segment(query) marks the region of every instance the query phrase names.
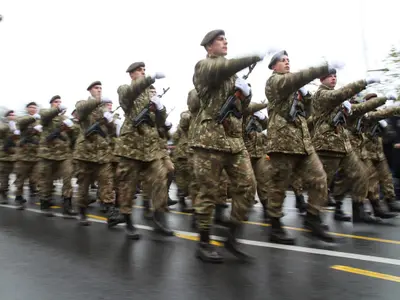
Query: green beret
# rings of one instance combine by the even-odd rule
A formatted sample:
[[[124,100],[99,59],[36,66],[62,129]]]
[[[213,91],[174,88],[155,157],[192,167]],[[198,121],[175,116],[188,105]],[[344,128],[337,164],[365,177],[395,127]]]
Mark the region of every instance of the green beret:
[[[274,55],[271,59],[270,64],[269,62],[268,68],[272,70],[273,66],[285,55],[288,56],[288,54],[286,50],[281,50],[283,51],[280,51]]]
[[[134,62],[136,63],[132,63],[128,68],[126,71],[128,73],[134,72],[137,69],[141,67],[145,68],[143,67],[145,67],[145,63],[143,62]]]
[[[329,68],[328,72],[329,73],[325,75],[320,77],[320,79],[321,81],[325,79],[331,75],[336,75],[337,72],[336,69],[332,68]]]
[[[30,102],[26,105],[26,109],[27,108],[30,106],[37,106],[37,103],[35,102]]]
[[[203,39],[200,45],[203,46],[205,46],[213,42],[214,39],[220,35],[225,35],[225,34],[224,30],[220,29],[216,29],[218,30],[214,30],[207,33]]]
[[[101,86],[102,85],[100,81],[95,81],[93,82],[88,86],[87,91],[88,91],[94,87],[94,86],[99,85]]]
[[[60,99],[62,98],[58,95],[56,95],[51,98],[49,103],[51,104],[52,102],[58,99]]]

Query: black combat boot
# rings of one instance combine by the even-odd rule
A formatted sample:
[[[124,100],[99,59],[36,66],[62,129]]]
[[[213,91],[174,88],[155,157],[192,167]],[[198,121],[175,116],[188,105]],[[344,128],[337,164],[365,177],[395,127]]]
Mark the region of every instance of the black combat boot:
[[[174,232],[170,229],[168,228],[166,220],[165,212],[159,211],[154,211],[153,214],[153,221],[155,225],[155,231],[164,235],[169,236],[173,236],[174,234]]]
[[[302,195],[297,195],[295,196],[296,200],[296,208],[298,209],[299,213],[305,213],[307,209],[307,204],[304,199],[304,196]]]
[[[295,243],[295,239],[289,235],[288,235],[287,231],[283,228],[279,218],[271,218],[271,228],[270,230],[269,241],[274,243],[288,245],[294,245]]]
[[[152,217],[152,212],[150,208],[150,201],[148,200],[143,199],[143,207],[144,205],[143,215],[144,219],[149,220],[151,220],[153,216]]]
[[[64,218],[74,218],[77,214],[77,212],[73,210],[72,206],[72,202],[71,198],[64,198],[63,201],[62,213]]]
[[[387,205],[389,211],[392,212],[400,212],[400,203],[394,199],[385,199],[385,201]]]
[[[132,217],[131,214],[124,214],[124,217],[126,225],[126,234],[128,239],[136,240],[140,239],[141,235],[137,232],[137,230],[134,226],[132,221]]]
[[[82,226],[89,226],[91,223],[87,220],[86,209],[85,207],[80,207],[79,210],[79,224]]]
[[[194,212],[191,218],[191,228],[193,229],[197,229],[197,222],[196,213]]]
[[[323,224],[320,215],[314,215],[308,212],[307,213],[304,222],[304,227],[309,230],[311,231],[311,235],[325,242],[330,243],[334,243],[335,239],[326,231],[326,225]]]
[[[186,213],[193,213],[194,211],[194,209],[192,208],[188,208],[185,200],[185,197],[181,196],[179,198],[180,211]]]
[[[108,213],[107,218],[107,222],[108,228],[111,228],[116,226],[121,223],[125,223],[125,219],[123,215],[121,213],[120,215],[119,209],[115,207],[113,203],[106,203]]]
[[[342,201],[336,201],[334,216],[334,219],[338,221],[351,222],[351,216],[345,214],[342,209]]]
[[[196,252],[196,256],[204,262],[217,263],[221,263],[223,262],[223,258],[220,253],[216,250],[215,246],[214,246],[210,244],[209,231],[207,230],[202,230],[199,232],[200,238],[200,239]]]
[[[49,217],[53,217],[54,215],[51,209],[52,204],[51,204],[50,200],[45,200],[41,199],[40,202],[40,207],[41,211],[45,214],[45,216]]]
[[[395,218],[398,214],[394,212],[388,212],[384,211],[381,204],[379,200],[373,200],[375,201],[370,201],[373,211],[375,217],[378,217],[382,219],[388,219]]]
[[[15,201],[17,208],[17,210],[23,210],[25,209],[25,205],[27,201],[23,196],[17,196],[15,197]]]
[[[168,195],[168,200],[167,204],[168,206],[172,206],[178,203],[178,201],[174,200],[172,200]]]
[[[243,226],[242,224],[235,224],[231,222],[230,223],[228,229],[228,237],[224,244],[225,248],[234,255],[241,260],[247,261],[251,260],[255,259],[254,258],[241,250],[238,242],[237,241],[237,237],[239,233]]]
[[[364,204],[361,202],[354,202],[353,200],[352,204],[353,216],[353,220],[352,218],[353,223],[364,223],[373,224],[380,223],[382,219],[372,216],[365,211]]]
[[[38,195],[38,190],[35,185],[31,185],[33,186],[30,186],[30,197],[34,197]]]
[[[229,221],[226,220],[224,216],[224,208],[225,210],[224,204],[216,204],[215,207],[214,223],[219,225],[222,226],[229,226]]]

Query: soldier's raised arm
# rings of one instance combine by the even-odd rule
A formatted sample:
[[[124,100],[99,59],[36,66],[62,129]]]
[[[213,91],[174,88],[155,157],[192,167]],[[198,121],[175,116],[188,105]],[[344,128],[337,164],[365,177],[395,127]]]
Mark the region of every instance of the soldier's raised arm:
[[[40,114],[42,126],[43,124],[44,126],[48,124],[66,108],[62,106],[58,107],[60,108],[41,109],[39,114]]]
[[[396,106],[398,107],[390,107],[376,111],[370,112],[366,114],[365,113],[365,118],[370,121],[378,121],[394,116],[400,116],[400,106]]]
[[[102,103],[101,99],[89,99],[87,100],[81,100],[77,102],[75,106],[76,110],[76,113],[80,121],[81,121],[87,118],[98,106],[102,104]]]
[[[246,114],[252,114],[263,109],[268,107],[268,104],[266,103],[250,103],[246,110],[245,111]]]
[[[351,118],[357,118],[363,115],[368,112],[373,110],[380,106],[385,104],[385,103],[388,99],[385,97],[377,97],[375,93],[373,97],[367,97],[368,95],[365,98],[367,101],[360,103],[353,104],[351,108],[352,110],[352,114],[348,117]]]
[[[341,103],[355,95],[363,90],[367,87],[367,82],[364,80],[360,80],[349,84],[339,89],[335,90],[331,89],[327,89],[321,90],[318,96],[318,103],[326,108],[333,108],[340,105]]]
[[[19,130],[23,131],[24,130],[31,124],[35,123],[36,122],[36,118],[34,116],[28,115],[26,116],[18,117],[16,121],[17,121],[17,123]]]

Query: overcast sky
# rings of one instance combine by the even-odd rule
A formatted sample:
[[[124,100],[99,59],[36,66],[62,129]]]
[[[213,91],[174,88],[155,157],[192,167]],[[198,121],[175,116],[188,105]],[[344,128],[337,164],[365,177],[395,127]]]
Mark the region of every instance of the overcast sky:
[[[212,29],[221,28],[225,30],[228,41],[228,58],[273,46],[286,49],[290,57],[293,71],[311,64],[323,56],[338,58],[346,62],[346,68],[338,73],[339,81],[344,83],[365,77],[366,68],[381,67],[380,61],[386,56],[392,44],[398,44],[400,37],[390,33],[398,33],[398,4],[391,0],[370,1],[354,0],[325,1],[309,0],[263,1],[211,0],[154,0],[150,1],[126,0],[86,0],[82,1],[48,0],[0,0],[0,14],[4,16],[0,26],[0,100],[2,105],[12,109],[20,109],[31,100],[47,108],[49,99],[57,93],[61,96],[70,114],[77,100],[88,98],[87,86],[93,81],[101,80],[103,84],[103,95],[111,98],[117,108],[118,100],[116,91],[119,85],[129,83],[129,76],[125,71],[132,62],[145,61],[148,73],[163,71],[168,77],[155,83],[160,93],[163,87],[172,87],[163,100],[168,110],[175,108],[168,120],[178,123],[180,112],[186,108],[187,93],[192,87],[194,64],[205,56],[205,50],[199,45],[204,35]],[[253,100],[260,101],[265,98],[264,91],[265,82],[270,75],[267,60],[258,65],[249,79],[253,88]],[[364,29],[366,43],[364,48],[362,34]]]

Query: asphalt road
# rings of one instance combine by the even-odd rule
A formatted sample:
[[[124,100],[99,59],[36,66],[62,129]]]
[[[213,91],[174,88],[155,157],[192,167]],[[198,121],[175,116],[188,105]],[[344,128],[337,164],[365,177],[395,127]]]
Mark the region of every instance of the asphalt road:
[[[96,205],[91,208],[92,226],[80,227],[75,220],[66,220],[60,217],[48,218],[41,213],[33,198],[25,211],[16,211],[11,197],[9,205],[0,206],[0,299],[14,300],[115,299],[180,299],[184,300],[229,299],[336,299],[397,299],[400,291],[400,247],[399,218],[389,221],[382,225],[356,225],[334,222],[331,211],[325,211],[325,218],[333,233],[339,240],[338,245],[328,246],[309,238],[302,228],[302,217],[295,211],[293,194],[289,192],[285,206],[286,215],[283,220],[290,233],[297,238],[297,246],[284,246],[269,243],[267,233],[269,225],[261,223],[261,211],[258,205],[254,207],[241,238],[243,248],[257,259],[252,263],[240,263],[221,247],[221,251],[225,256],[225,263],[220,265],[204,264],[194,256],[197,235],[190,227],[190,215],[172,211],[169,215],[170,226],[177,231],[174,237],[161,237],[152,232],[152,224],[142,218],[141,202],[139,197],[134,213],[134,222],[144,236],[138,241],[126,240],[122,226],[111,230],[107,229],[103,216]],[[223,240],[224,231],[215,227],[213,240]],[[345,210],[350,211],[350,203],[346,203]]]

